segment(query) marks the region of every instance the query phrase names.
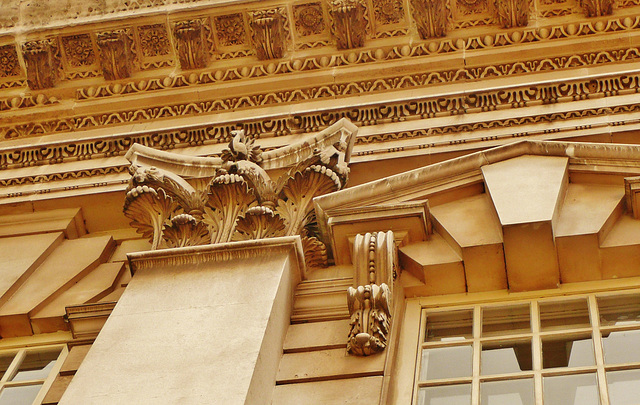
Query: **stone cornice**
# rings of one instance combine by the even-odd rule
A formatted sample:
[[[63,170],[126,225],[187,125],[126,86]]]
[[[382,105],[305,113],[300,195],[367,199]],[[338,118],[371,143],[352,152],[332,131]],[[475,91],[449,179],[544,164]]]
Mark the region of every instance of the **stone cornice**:
[[[300,236],[291,236],[245,241],[224,243],[213,245],[196,246],[131,253],[127,255],[132,272],[145,268],[152,268],[164,266],[181,266],[190,265],[195,270],[198,264],[206,262],[221,262],[262,256],[266,253],[289,253],[300,272],[300,279],[305,281],[307,272],[301,240]]]

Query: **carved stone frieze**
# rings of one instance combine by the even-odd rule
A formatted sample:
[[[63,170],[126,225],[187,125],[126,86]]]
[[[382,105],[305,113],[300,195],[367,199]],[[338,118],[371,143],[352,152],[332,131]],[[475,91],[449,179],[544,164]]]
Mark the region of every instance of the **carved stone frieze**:
[[[495,5],[499,23],[504,28],[522,27],[528,24],[529,13],[530,5],[529,0],[496,0]]]
[[[232,131],[233,137],[221,158],[206,159],[202,171],[210,173],[193,186],[172,171],[137,164],[132,158],[131,177],[123,212],[132,220],[131,225],[151,241],[153,250],[162,247],[176,247],[283,236],[302,235],[309,266],[326,266],[326,248],[315,234],[313,198],[342,188],[348,177],[348,162],[355,136],[353,125],[343,120],[317,136],[313,142],[308,140],[264,153],[240,130]],[[274,181],[265,170],[277,167],[284,172]],[[136,146],[127,155],[133,155],[142,147]],[[177,155],[170,158],[174,161],[185,160]],[[185,161],[185,166],[194,163]]]
[[[392,292],[390,286],[395,276],[397,261],[397,251],[392,231],[374,233],[358,234],[355,239],[353,250],[353,264],[355,269],[354,280],[355,287],[349,287],[347,293],[347,302],[351,318],[349,335],[347,342],[347,350],[350,354],[365,356],[374,354],[382,351],[386,348],[391,324],[392,308]]]
[[[106,80],[117,80],[126,78],[131,76],[132,72],[133,58],[128,36],[124,30],[114,30],[110,31],[101,32],[97,34],[97,43],[100,55],[100,63],[103,74]]]
[[[250,26],[252,30],[252,37],[258,59],[265,60],[282,58],[286,47],[285,42],[286,36],[284,26],[285,21],[284,8],[277,8],[273,9],[257,11],[249,13],[250,19]]]
[[[55,56],[57,49],[57,45],[53,39],[45,39],[26,42],[22,46],[22,51],[26,64],[28,85],[32,89],[44,89],[54,87],[58,79],[58,60]]]
[[[332,19],[332,32],[337,42],[338,49],[348,49],[362,47],[365,40],[367,27],[366,16],[366,9],[364,3],[360,0],[331,0],[329,6],[329,12]]]
[[[442,37],[446,35],[447,30],[446,0],[410,0],[412,11],[412,15],[416,23],[419,35],[424,39],[435,37]]]
[[[207,65],[209,58],[209,54],[205,36],[205,32],[202,21],[198,19],[179,21],[174,24],[174,32],[176,52],[182,69],[186,70],[203,68]]]
[[[613,13],[614,0],[581,0],[581,4],[584,10],[587,17],[595,17],[609,15]]]
[[[18,57],[16,49],[14,45],[5,45],[0,47],[0,78],[6,77],[19,76],[21,73]]]

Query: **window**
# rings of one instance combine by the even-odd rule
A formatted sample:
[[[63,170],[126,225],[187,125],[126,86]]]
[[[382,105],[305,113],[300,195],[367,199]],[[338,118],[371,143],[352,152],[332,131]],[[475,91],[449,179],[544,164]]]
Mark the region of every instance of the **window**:
[[[47,346],[49,347],[31,348],[0,352],[0,405],[23,405],[40,404],[47,390],[43,388],[46,384],[48,389],[55,375],[54,370],[59,370],[59,362],[67,351],[61,346]]]
[[[594,294],[500,303],[471,305],[464,307],[422,309],[421,334],[413,403],[419,405],[560,405],[626,405],[637,404],[640,397],[640,291],[621,294]]]

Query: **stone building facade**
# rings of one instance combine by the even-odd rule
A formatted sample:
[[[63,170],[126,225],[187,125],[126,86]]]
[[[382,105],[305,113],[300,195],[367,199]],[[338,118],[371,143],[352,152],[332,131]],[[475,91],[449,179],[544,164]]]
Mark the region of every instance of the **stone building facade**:
[[[640,2],[636,0],[128,0],[0,0],[0,404],[211,404],[612,405],[636,404],[640,393],[640,149]]]

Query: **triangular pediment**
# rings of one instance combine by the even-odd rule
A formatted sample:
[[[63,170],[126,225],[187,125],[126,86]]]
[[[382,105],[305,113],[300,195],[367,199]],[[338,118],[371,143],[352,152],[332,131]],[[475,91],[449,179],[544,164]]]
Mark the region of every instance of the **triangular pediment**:
[[[400,260],[409,294],[423,295],[508,289],[514,291],[554,288],[560,284],[640,275],[640,264],[632,260],[640,248],[640,223],[626,207],[635,201],[633,177],[640,171],[640,147],[628,145],[590,144],[562,142],[524,141],[476,153],[349,188],[316,199],[316,209],[325,239],[331,245],[336,263],[348,263],[348,241],[353,238],[352,233],[393,230],[400,249]],[[399,204],[420,204],[424,210],[395,210],[391,216],[388,208]],[[415,229],[430,229],[425,238]]]

